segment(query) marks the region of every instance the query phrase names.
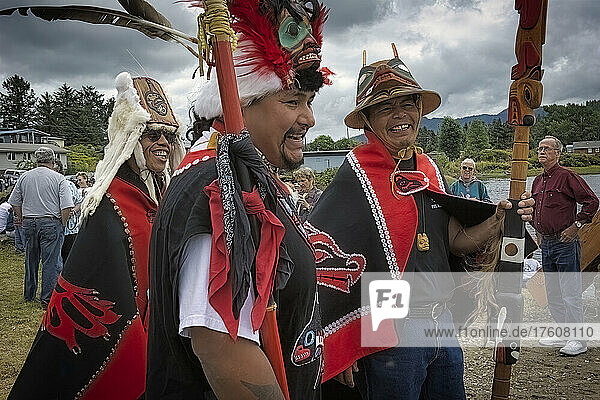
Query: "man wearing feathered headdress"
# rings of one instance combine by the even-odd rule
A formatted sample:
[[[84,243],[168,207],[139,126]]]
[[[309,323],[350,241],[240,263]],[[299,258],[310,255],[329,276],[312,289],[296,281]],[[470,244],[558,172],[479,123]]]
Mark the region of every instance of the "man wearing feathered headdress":
[[[151,280],[147,399],[215,398],[225,399],[284,398],[263,347],[267,342],[261,328],[271,292],[276,300],[281,352],[290,399],[319,399],[323,350],[319,305],[316,289],[314,252],[294,210],[288,189],[277,177],[277,168],[295,169],[302,164],[303,138],[315,123],[311,106],[315,94],[327,80],[327,73],[320,68],[321,31],[327,12],[318,1],[276,0],[235,0],[227,3],[239,41],[233,57],[244,121],[249,135],[227,142],[230,132],[224,132],[223,113],[216,80],[211,80],[201,88],[194,103],[195,126],[206,129],[195,133],[196,142],[178,169],[166,194],[154,226],[151,244]],[[238,162],[244,164],[256,186],[251,192],[241,192],[237,179],[238,169],[228,167]],[[260,221],[259,244],[253,247],[249,226],[254,218]]]
[[[305,226],[316,249],[319,292],[323,314],[325,353],[324,381],[334,378],[352,387],[356,382],[363,399],[465,399],[462,351],[456,338],[426,336],[426,330],[455,328],[449,306],[455,290],[451,266],[451,253],[460,257],[486,248],[487,244],[499,238],[501,217],[511,204],[504,200],[498,206],[448,195],[444,178],[434,161],[415,145],[421,118],[441,105],[439,93],[421,88],[392,45],[395,57],[366,65],[366,54],[359,74],[355,109],[346,116],[344,122],[348,127],[364,130],[368,143],[352,150],[313,210]],[[407,319],[386,319],[373,328],[371,306],[361,302],[361,287],[368,287],[364,272],[381,273],[375,280],[405,280],[410,286],[408,309]],[[533,199],[520,201],[518,212],[524,220],[531,220]]]
[[[179,125],[162,88],[156,80],[144,77],[133,78],[125,72],[116,77],[117,98],[108,126],[109,142],[95,172],[96,183],[89,191],[83,204],[81,227],[51,298],[33,346],[10,394],[9,399],[137,399],[144,394],[145,381],[148,310],[148,253],[151,228],[159,202],[169,182],[172,165],[178,165],[184,153],[179,136]]]

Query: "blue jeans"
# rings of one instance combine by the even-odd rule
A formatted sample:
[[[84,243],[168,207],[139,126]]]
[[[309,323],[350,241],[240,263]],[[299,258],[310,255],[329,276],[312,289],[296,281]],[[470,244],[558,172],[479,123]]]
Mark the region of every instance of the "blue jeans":
[[[367,400],[394,399],[440,399],[449,400],[466,398],[463,377],[464,366],[462,349],[455,337],[446,338],[425,337],[424,330],[429,329],[454,329],[451,312],[447,310],[435,321],[431,318],[409,318],[404,321],[399,347],[390,348],[370,355],[361,359],[358,364],[359,370],[356,384],[363,398]],[[412,347],[406,345],[410,342],[424,347]]]
[[[61,249],[64,237],[64,228],[60,220],[55,218],[39,218],[35,219],[25,218],[23,221],[23,228],[25,236],[25,247],[26,251],[25,264],[25,271],[24,294],[25,301],[34,301],[37,289],[40,258],[42,262],[42,287],[40,296],[40,300],[44,303],[48,303],[53,291],[62,268]]]
[[[15,244],[15,250],[18,252],[25,252],[25,240],[24,231],[22,226],[15,226],[15,234],[14,238]]]
[[[578,240],[570,242],[563,242],[553,239],[544,239],[541,244],[542,254],[542,267],[545,274],[545,283],[549,310],[556,323],[583,323],[582,288],[582,279],[580,271],[580,260],[581,246]]]

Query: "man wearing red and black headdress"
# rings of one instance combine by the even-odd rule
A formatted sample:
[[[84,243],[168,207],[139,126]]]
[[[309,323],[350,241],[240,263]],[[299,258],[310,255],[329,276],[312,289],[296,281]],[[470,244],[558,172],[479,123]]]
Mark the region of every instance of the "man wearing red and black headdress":
[[[276,302],[281,352],[290,399],[319,399],[323,356],[323,338],[316,281],[314,251],[300,223],[288,189],[277,177],[278,168],[295,169],[303,163],[303,138],[315,123],[312,108],[313,99],[328,75],[319,69],[322,25],[326,15],[324,7],[316,1],[234,0],[228,4],[238,36],[238,45],[233,56],[240,100],[247,133],[236,135],[224,131],[223,116],[216,79],[212,79],[201,87],[194,104],[195,127],[204,126],[205,130],[194,132],[195,143],[175,174],[155,221],[151,244],[150,333],[148,347],[147,399],[217,398],[222,399],[284,398],[264,349],[267,340],[259,331],[265,317],[268,299],[272,292]],[[235,163],[244,164],[255,186],[250,192],[241,192]],[[261,222],[256,246],[250,235],[252,218]]]
[[[455,337],[434,338],[425,336],[425,329],[453,328],[453,317],[448,308],[456,286],[451,276],[451,254],[462,256],[484,248],[487,241],[498,234],[500,219],[508,203],[503,201],[497,206],[447,195],[445,181],[435,162],[415,145],[421,118],[440,106],[440,96],[432,91],[422,89],[403,62],[398,57],[394,46],[395,57],[364,66],[359,73],[356,107],[344,120],[348,127],[364,130],[369,142],[352,150],[313,210],[306,226],[317,253],[317,274],[325,335],[325,358],[324,381],[334,378],[352,387],[356,384],[363,399],[465,399],[462,351]],[[410,284],[410,300],[407,318],[401,320],[385,319],[373,333],[370,305],[361,303],[361,284],[365,284],[364,272],[380,272],[385,280],[403,279]],[[524,220],[530,220],[533,200],[521,201],[519,212]],[[339,390],[326,383],[327,389]]]

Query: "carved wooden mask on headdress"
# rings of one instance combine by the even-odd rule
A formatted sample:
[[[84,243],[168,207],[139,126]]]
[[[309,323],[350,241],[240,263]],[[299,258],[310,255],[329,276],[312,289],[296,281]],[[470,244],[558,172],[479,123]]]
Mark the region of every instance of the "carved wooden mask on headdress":
[[[318,69],[321,61],[322,27],[327,17],[328,11],[318,0],[234,0],[228,5],[234,21],[232,25],[234,29],[242,34],[239,43],[239,48],[249,56],[240,65],[251,67],[253,72],[259,71],[263,69],[274,71],[281,80],[285,87],[291,86],[298,71],[311,68]]]
[[[147,123],[148,127],[153,129],[162,128],[173,132],[177,130],[179,126],[172,109],[164,92],[158,81],[148,77],[137,77],[133,79],[133,85],[137,92],[140,99],[140,104],[150,115],[150,119]]]

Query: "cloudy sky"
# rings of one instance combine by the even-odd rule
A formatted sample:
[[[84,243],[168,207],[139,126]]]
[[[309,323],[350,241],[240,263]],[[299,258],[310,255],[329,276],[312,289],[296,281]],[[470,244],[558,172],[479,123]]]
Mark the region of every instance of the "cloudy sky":
[[[325,2],[331,9],[330,18],[326,26],[323,50],[323,63],[336,73],[334,84],[321,90],[313,105],[317,124],[309,133],[309,140],[320,134],[328,134],[337,139],[347,135],[342,118],[353,108],[357,75],[361,65],[361,51],[366,48],[369,63],[392,56],[390,42],[395,42],[401,59],[406,63],[422,87],[438,91],[442,97],[442,106],[430,116],[438,117],[445,116],[459,117],[482,113],[497,113],[506,108],[511,66],[515,64],[514,41],[518,19],[513,0],[330,0]],[[71,86],[92,85],[109,96],[115,95],[113,77],[124,70],[136,75],[150,75],[161,82],[170,96],[179,115],[186,120],[189,99],[193,97],[194,88],[201,80],[192,81],[191,77],[197,63],[188,51],[177,45],[149,39],[134,30],[64,21],[50,23],[33,17],[17,16],[0,17],[0,81],[16,73],[29,81],[36,92],[53,91],[65,81]],[[543,51],[544,79],[544,104],[576,102],[600,98],[600,0],[549,0],[547,35]],[[176,28],[194,35],[195,16],[183,6],[168,0],[153,0],[152,4],[168,18]],[[120,9],[117,0],[48,1],[44,0],[0,0],[0,8],[28,5],[48,5],[85,4]]]

